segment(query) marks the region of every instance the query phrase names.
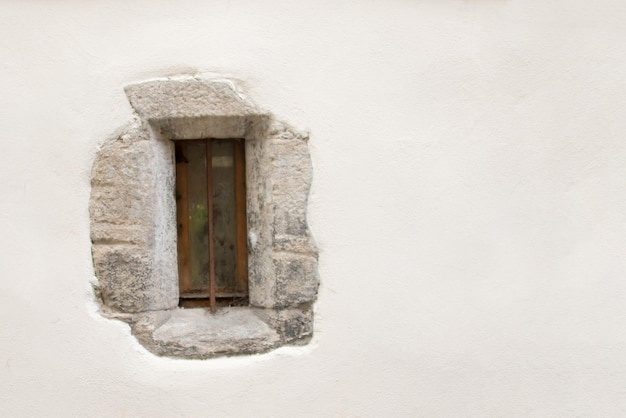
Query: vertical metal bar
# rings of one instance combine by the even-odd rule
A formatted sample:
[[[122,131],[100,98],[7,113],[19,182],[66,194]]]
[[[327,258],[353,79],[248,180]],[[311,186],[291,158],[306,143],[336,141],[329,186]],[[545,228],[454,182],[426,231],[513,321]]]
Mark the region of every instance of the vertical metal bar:
[[[208,221],[208,238],[209,260],[209,290],[210,308],[212,313],[215,313],[216,309],[216,290],[214,260],[214,245],[213,232],[214,228],[213,219],[213,201],[212,160],[211,139],[206,139],[206,153],[207,175],[207,199]]]

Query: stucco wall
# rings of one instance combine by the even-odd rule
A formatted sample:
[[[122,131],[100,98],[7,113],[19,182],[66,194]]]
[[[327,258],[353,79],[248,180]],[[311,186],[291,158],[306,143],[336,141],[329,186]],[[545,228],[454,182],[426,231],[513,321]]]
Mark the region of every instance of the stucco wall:
[[[92,2],[58,1],[0,2],[0,191],[0,415],[5,416],[508,416],[624,416],[626,377],[626,117],[626,3],[622,1],[462,0],[315,2],[183,1]],[[311,229],[319,245],[321,282],[313,343],[257,356],[199,361],[159,359],[138,345],[125,324],[100,317],[93,298],[88,209],[91,165],[99,144],[126,124],[131,111],[122,87],[130,83],[173,73],[215,72],[238,80],[255,101],[298,128],[310,130],[314,177],[309,211]]]

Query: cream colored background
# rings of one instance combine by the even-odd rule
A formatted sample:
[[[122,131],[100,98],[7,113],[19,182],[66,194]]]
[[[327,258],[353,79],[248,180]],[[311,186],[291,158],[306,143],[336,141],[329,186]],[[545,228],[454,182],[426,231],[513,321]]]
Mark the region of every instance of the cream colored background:
[[[54,416],[443,417],[623,417],[626,408],[626,2],[569,0],[273,1],[4,1],[0,2],[0,226],[0,416]],[[215,72],[239,79],[254,100],[298,128],[310,130],[314,172],[310,211],[311,228],[320,248],[321,285],[316,311],[316,335],[310,347],[282,349],[267,355],[206,361],[177,361],[153,357],[137,344],[123,323],[101,319],[93,302],[88,213],[90,168],[98,145],[132,118],[122,86],[152,77],[199,71]]]

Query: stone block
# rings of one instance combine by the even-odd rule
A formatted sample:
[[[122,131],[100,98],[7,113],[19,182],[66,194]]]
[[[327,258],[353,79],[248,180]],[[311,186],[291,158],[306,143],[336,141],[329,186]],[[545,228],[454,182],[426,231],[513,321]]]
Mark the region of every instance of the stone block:
[[[201,116],[217,116],[250,115],[261,114],[254,104],[241,93],[230,80],[217,78],[209,79],[198,79],[191,76],[178,79],[169,79],[149,81],[129,85],[124,89],[131,104],[142,119],[147,120],[177,118],[191,118]]]
[[[150,225],[150,217],[146,217],[144,209],[149,206],[154,194],[152,190],[154,184],[151,145],[148,141],[127,143],[119,139],[105,144],[97,156],[92,173],[92,193],[90,201],[90,211],[92,223],[97,223],[135,225]]]
[[[151,221],[150,216],[145,213],[144,209],[150,205],[152,201],[152,194],[151,190],[146,190],[146,186],[134,187],[130,184],[121,185],[121,181],[119,186],[100,186],[95,189],[92,197],[90,210],[92,215],[92,219],[94,223],[100,223],[124,225],[144,225],[149,226]]]
[[[178,305],[178,288],[166,285],[170,281],[170,277],[162,275],[152,253],[138,246],[126,245],[94,245],[92,249],[95,273],[99,280],[99,290],[104,304],[111,309],[121,312],[133,313],[145,311],[164,309],[170,309]]]
[[[301,308],[287,309],[255,309],[254,311],[259,317],[279,334],[282,343],[293,343],[297,341],[305,342],[313,335],[313,312],[312,307],[308,306],[302,309]]]
[[[289,253],[275,253],[273,256],[273,264],[275,272],[274,301],[274,307],[294,307],[303,304],[313,303],[316,299],[319,282],[316,257],[312,256]]]
[[[203,309],[175,309],[167,316],[151,314],[141,314],[137,323],[133,327],[133,332],[137,337],[149,350],[158,354],[173,357],[204,359],[224,355],[246,354],[262,352],[275,347],[281,341],[278,333],[247,308],[224,308],[213,314]]]
[[[272,157],[272,170],[271,174],[272,182],[272,203],[274,210],[273,224],[274,234],[301,235],[308,235],[308,229],[306,218],[306,213],[312,174],[312,168],[306,141],[299,136],[282,134],[276,136],[270,140]]]
[[[128,85],[125,90],[131,105],[142,119],[148,121],[158,136],[169,139],[196,139],[212,137],[219,138],[237,138],[258,135],[269,115],[259,109],[239,91],[230,80],[220,79],[197,79],[189,76],[181,79],[157,80]]]
[[[99,278],[99,288],[104,304],[113,309],[125,312],[138,312],[152,308],[154,296],[152,289],[153,261],[151,255],[135,246],[111,246],[99,245],[93,247],[92,251],[96,276]]]
[[[146,158],[150,157],[149,150],[151,146],[147,134],[137,122],[129,126],[126,131],[118,137],[104,143],[97,156],[92,172],[92,185],[105,185],[118,184],[122,181],[140,183],[146,179],[142,177],[136,178],[142,175]]]

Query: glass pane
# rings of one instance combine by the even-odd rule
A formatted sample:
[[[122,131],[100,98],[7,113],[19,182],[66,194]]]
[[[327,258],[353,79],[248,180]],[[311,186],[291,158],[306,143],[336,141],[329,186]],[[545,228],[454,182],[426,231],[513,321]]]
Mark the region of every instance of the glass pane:
[[[236,227],[235,194],[234,149],[233,141],[224,140],[212,140],[212,169],[213,203],[213,216],[214,228],[213,233],[216,288],[217,293],[233,293],[236,288]]]
[[[192,291],[208,290],[209,261],[208,256],[208,221],[207,196],[206,143],[198,141],[188,141],[187,145],[188,175],[189,227],[189,262],[191,287]]]

